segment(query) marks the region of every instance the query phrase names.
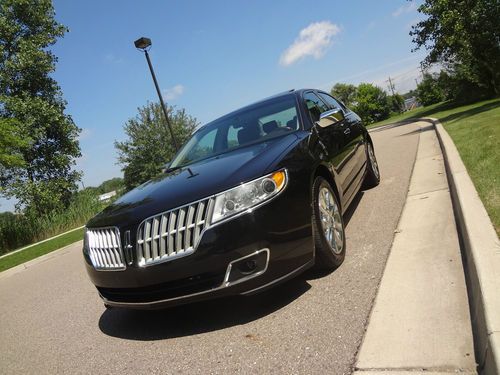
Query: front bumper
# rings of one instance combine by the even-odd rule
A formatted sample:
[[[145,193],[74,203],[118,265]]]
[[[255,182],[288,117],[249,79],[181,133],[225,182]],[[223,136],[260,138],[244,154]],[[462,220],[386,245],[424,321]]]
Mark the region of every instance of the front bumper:
[[[254,293],[297,274],[313,264],[313,245],[311,221],[311,209],[307,191],[296,185],[290,185],[283,193],[267,204],[223,223],[207,229],[204,233],[195,252],[188,256],[152,266],[142,267],[135,262],[122,271],[101,271],[94,269],[87,254],[84,253],[87,272],[106,305],[142,309],[162,308],[207,299],[231,295]],[[228,280],[228,270],[238,259],[259,254],[266,254],[265,268],[233,280]]]
[[[253,277],[249,278],[237,283],[233,284],[222,283],[221,285],[208,289],[181,295],[174,297],[159,298],[148,301],[132,301],[126,298],[123,300],[109,299],[112,298],[108,294],[98,293],[106,305],[124,308],[149,310],[156,309],[160,309],[211,299],[234,295],[249,295],[256,294],[298,275],[314,265],[314,259],[312,259],[293,270],[279,277],[273,278],[264,278],[262,272],[255,276],[256,278],[261,277],[261,279],[253,283]],[[160,291],[156,288],[156,292]]]

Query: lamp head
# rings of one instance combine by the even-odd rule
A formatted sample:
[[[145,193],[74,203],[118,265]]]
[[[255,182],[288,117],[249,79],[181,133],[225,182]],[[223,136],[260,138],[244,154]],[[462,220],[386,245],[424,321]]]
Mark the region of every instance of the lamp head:
[[[151,39],[145,37],[141,37],[134,42],[135,47],[139,49],[144,50],[151,46],[152,44]]]

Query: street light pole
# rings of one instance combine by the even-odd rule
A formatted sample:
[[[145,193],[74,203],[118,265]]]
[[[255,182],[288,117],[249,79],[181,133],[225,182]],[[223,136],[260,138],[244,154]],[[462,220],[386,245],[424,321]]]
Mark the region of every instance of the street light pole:
[[[169,129],[174,147],[176,152],[178,151],[178,144],[175,138],[172,126],[169,119],[168,114],[156,77],[149,55],[148,50],[151,45],[151,40],[145,37],[139,39],[134,42],[136,48],[143,50],[152,76],[153,80],[159,99],[165,118],[167,125]]]

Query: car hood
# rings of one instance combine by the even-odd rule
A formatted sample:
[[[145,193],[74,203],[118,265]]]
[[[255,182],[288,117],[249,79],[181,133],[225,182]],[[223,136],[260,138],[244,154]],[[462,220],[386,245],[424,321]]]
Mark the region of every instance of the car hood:
[[[237,149],[231,152],[226,153],[197,162],[169,173],[163,174],[143,184],[121,197],[88,222],[87,227],[122,226],[136,225],[146,218],[161,212],[175,208],[229,189],[239,184],[259,177],[267,173],[271,172],[276,160],[298,140],[297,134],[293,133],[287,135]]]

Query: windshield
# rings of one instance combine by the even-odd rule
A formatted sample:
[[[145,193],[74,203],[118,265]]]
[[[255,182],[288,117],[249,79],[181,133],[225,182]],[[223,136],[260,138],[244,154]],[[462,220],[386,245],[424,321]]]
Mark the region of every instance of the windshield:
[[[264,141],[298,130],[299,126],[297,118],[297,111],[295,98],[292,94],[288,96],[269,100],[246,109],[241,110],[213,122],[197,131],[180,151],[172,162],[169,168],[178,168],[206,158],[237,149],[246,145]]]

